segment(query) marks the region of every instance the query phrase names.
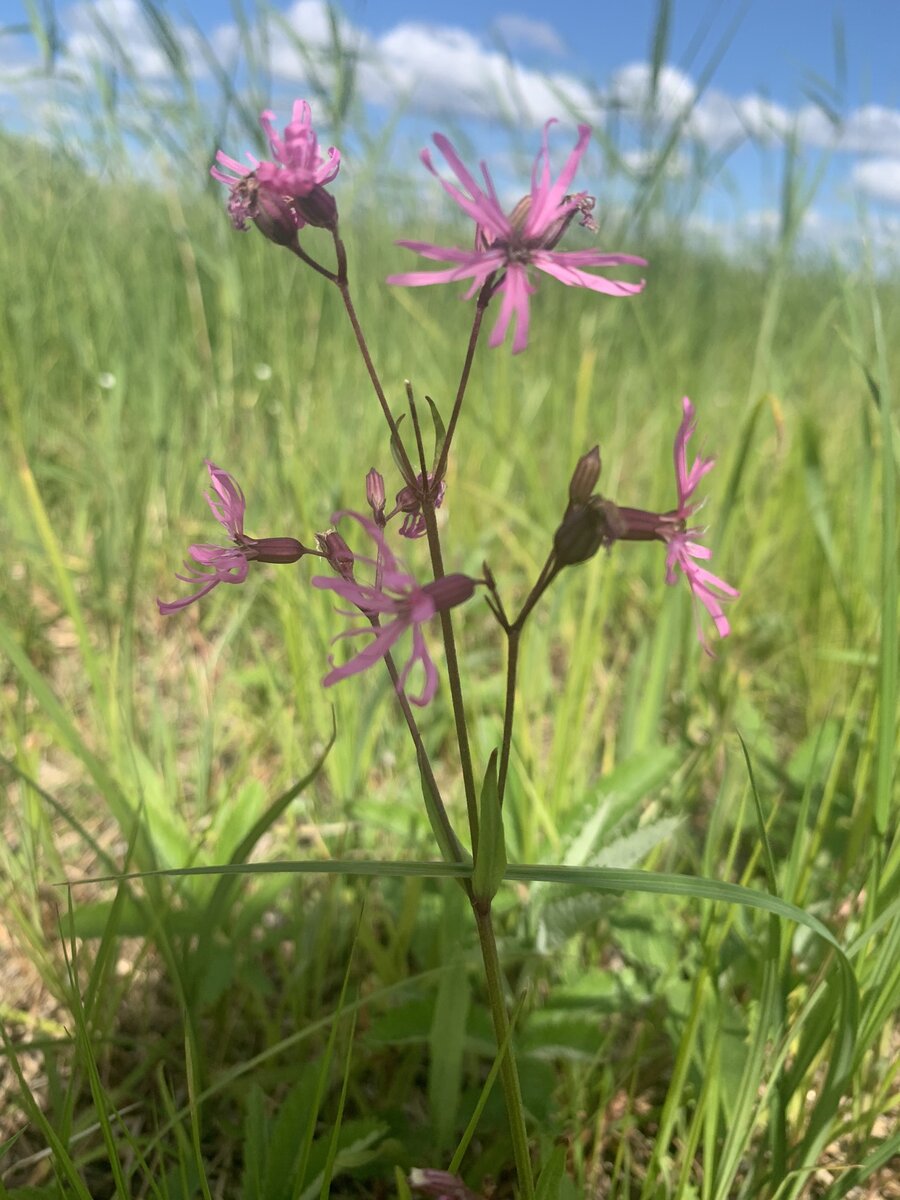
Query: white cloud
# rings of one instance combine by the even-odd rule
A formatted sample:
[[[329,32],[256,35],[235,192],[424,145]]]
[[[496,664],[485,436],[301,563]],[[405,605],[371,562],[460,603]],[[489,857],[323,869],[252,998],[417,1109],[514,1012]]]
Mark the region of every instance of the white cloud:
[[[860,153],[890,155],[900,158],[900,110],[874,105],[869,105],[852,112],[844,124],[840,139],[842,148]]]
[[[653,113],[669,117],[676,117],[690,106],[696,96],[696,88],[688,76],[675,67],[663,66],[658,73],[654,100],[653,77],[652,67],[646,63],[632,63],[615,72],[610,82],[606,98],[609,105],[637,114],[647,113],[653,103]]]
[[[97,3],[80,3],[73,6],[67,14],[66,56],[81,75],[86,73],[90,63],[118,61],[120,54],[126,55],[137,75],[143,79],[158,79],[167,76],[171,70],[169,62],[153,38],[136,0],[97,0]]]
[[[713,88],[701,96],[691,113],[687,127],[688,133],[699,141],[713,149],[719,149],[730,143],[749,137],[765,143],[784,137],[789,130],[794,118],[788,110],[758,94],[749,94],[737,99]]]
[[[66,11],[64,19],[66,67],[82,78],[89,76],[89,68],[93,63],[110,64],[119,63],[124,56],[135,76],[143,82],[169,80],[173,74],[172,65],[145,17],[138,0],[81,0]],[[176,43],[185,56],[187,70],[194,76],[201,76],[205,70],[194,32],[190,26],[172,23],[172,32]]]
[[[512,48],[526,48],[538,50],[561,57],[566,51],[565,43],[556,30],[547,22],[527,17],[519,14],[510,13],[500,15],[493,20],[491,28],[505,44]]]
[[[393,27],[374,44],[362,78],[365,99],[387,104],[403,101],[419,110],[489,119],[514,118],[529,126],[540,125],[552,116],[565,116],[567,108],[581,115],[595,108],[591,95],[579,81],[562,73],[551,77],[511,61],[498,51],[487,49],[477,37],[459,27],[410,22]]]
[[[656,170],[659,159],[659,154],[653,150],[637,149],[631,149],[623,152],[621,158],[626,167],[631,171],[634,176],[643,177],[651,177]],[[689,164],[686,156],[676,151],[668,156],[663,169],[663,178],[674,179],[684,178],[688,174]]]
[[[873,158],[858,163],[854,166],[851,177],[854,185],[864,194],[872,199],[900,205],[900,158]]]

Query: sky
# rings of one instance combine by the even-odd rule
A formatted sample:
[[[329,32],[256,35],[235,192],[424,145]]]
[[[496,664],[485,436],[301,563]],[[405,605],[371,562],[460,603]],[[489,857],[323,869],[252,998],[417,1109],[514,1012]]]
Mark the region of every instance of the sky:
[[[359,48],[359,89],[376,126],[403,105],[406,125],[424,134],[449,122],[486,154],[497,153],[511,126],[537,148],[542,125],[551,115],[561,116],[560,142],[580,118],[613,135],[627,182],[651,168],[674,125],[680,129],[678,145],[665,164],[673,189],[699,154],[724,164],[691,200],[693,221],[765,229],[776,225],[785,141],[793,140],[812,196],[806,220],[808,234],[826,244],[857,228],[860,208],[900,247],[900,0],[673,0],[662,65],[654,90],[650,62],[660,0],[576,0],[552,5],[543,0],[347,0],[341,7],[342,39]],[[142,13],[142,0],[81,0],[55,8],[61,50],[56,71],[76,77],[113,55],[103,31],[113,30],[148,86],[164,94],[170,69]],[[46,81],[35,77],[41,56],[37,40],[28,35],[25,0],[0,0],[0,122],[16,129],[47,111]],[[206,35],[221,61],[228,61],[239,39],[230,5],[209,0],[171,0],[162,6],[190,49],[192,22]],[[272,77],[270,102],[287,114],[290,96],[303,95],[310,69],[275,22],[267,51]],[[330,35],[325,0],[286,0],[275,5],[316,56]],[[201,91],[213,86],[200,52],[187,55]]]

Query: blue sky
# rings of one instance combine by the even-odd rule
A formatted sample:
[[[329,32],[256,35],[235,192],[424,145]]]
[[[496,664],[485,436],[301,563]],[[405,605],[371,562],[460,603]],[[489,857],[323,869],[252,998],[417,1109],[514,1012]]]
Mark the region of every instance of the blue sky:
[[[607,128],[612,111],[626,174],[644,171],[672,125],[690,108],[679,149],[668,164],[674,189],[692,154],[728,152],[726,170],[692,202],[697,223],[741,223],[762,230],[776,220],[780,151],[787,137],[795,138],[810,177],[821,167],[822,177],[807,220],[808,232],[824,243],[855,227],[861,201],[876,224],[900,246],[900,0],[674,0],[665,65],[651,106],[649,63],[657,0],[578,0],[552,5],[536,0],[442,0],[419,4],[398,0],[349,0],[342,6],[344,37],[361,51],[360,87],[374,122],[385,120],[400,102],[418,119],[406,118],[416,133],[451,121],[487,153],[500,152],[502,116],[534,144],[543,121],[560,110],[560,93],[582,120]],[[113,29],[150,87],[165,89],[167,68],[141,15],[140,0],[79,0],[56,7],[64,50],[60,68],[77,74],[111,53],[98,28]],[[43,81],[33,78],[38,52],[33,39],[13,33],[0,41],[0,120],[20,125],[23,112],[40,113]],[[182,32],[193,18],[227,59],[236,37],[230,6],[208,0],[183,0],[163,6]],[[303,93],[305,65],[273,25],[270,54],[273,103],[286,110],[287,97]],[[313,50],[328,37],[324,0],[283,0],[277,6]],[[0,11],[10,23],[26,20],[24,0],[0,0]],[[204,68],[198,55],[195,64],[202,91]]]

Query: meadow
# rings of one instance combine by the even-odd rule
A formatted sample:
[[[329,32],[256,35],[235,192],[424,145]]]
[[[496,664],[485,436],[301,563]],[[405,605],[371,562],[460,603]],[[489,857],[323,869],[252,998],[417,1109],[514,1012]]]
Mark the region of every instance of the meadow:
[[[0,582],[0,912],[0,1193],[15,1199],[408,1197],[411,1167],[450,1167],[483,1196],[513,1196],[512,1158],[473,926],[458,882],[420,864],[436,861],[414,751],[397,719],[391,681],[372,672],[323,690],[331,639],[343,626],[330,596],[308,586],[316,566],[256,566],[242,588],[222,588],[176,617],[159,617],[188,543],[210,538],[204,457],[235,473],[248,496],[247,530],[311,539],[337,509],[363,507],[365,472],[375,464],[399,488],[381,418],[335,290],[255,232],[235,235],[204,172],[99,177],[66,154],[5,136],[0,184],[2,578]],[[581,175],[600,200],[601,243],[649,258],[647,291],[627,303],[542,285],[526,354],[479,347],[450,466],[442,526],[448,569],[479,575],[486,560],[508,596],[523,598],[558,524],[577,457],[599,441],[604,495],[662,511],[672,504],[672,442],[684,393],[697,405],[702,449],[718,460],[704,487],[715,569],[742,591],[728,611],[734,632],[708,658],[698,646],[689,597],[666,587],[658,546],[620,543],[559,579],[524,635],[505,819],[509,863],[571,867],[569,876],[514,867],[494,903],[539,1196],[706,1200],[899,1195],[900,845],[897,835],[897,407],[890,381],[900,378],[900,306],[895,278],[874,268],[795,252],[803,204],[787,180],[780,233],[740,257],[695,242],[660,207],[604,217],[600,156]],[[413,264],[394,238],[460,236],[407,194],[394,206],[365,200],[371,168],[351,157],[335,186],[359,314],[388,394],[402,400],[404,379],[449,409],[471,320],[455,289],[388,289],[384,277]],[[481,599],[457,614],[469,728],[480,772],[499,740],[504,682],[502,641]],[[465,813],[445,685],[420,722],[454,818]],[[773,901],[768,911],[734,902],[717,884],[738,883]]]

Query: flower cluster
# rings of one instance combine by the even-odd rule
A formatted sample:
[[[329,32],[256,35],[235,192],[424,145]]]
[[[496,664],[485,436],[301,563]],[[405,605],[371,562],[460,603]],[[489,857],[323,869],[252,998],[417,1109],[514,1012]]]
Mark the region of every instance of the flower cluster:
[[[433,617],[471,598],[479,582],[461,574],[442,575],[422,585],[401,567],[386,541],[386,526],[400,516],[399,535],[413,540],[425,535],[427,513],[441,506],[446,491],[443,478],[411,471],[405,458],[404,484],[387,512],[385,477],[373,467],[366,476],[366,498],[372,517],[344,511],[333,519],[353,519],[374,545],[372,556],[356,555],[335,527],[317,536],[314,550],[292,537],[250,538],[243,530],[245,499],[233,477],[207,461],[212,490],[207,499],[213,514],[229,535],[230,545],[191,544],[185,573],[176,576],[196,589],[181,599],[158,603],[161,614],[179,612],[223,583],[238,584],[247,579],[250,562],[292,563],[310,554],[326,561],[334,575],[313,577],[312,586],[338,594],[367,622],[338,637],[372,639],[347,662],[333,666],[323,680],[327,687],[386,658],[397,688],[404,691],[412,670],[419,665],[425,678],[412,703],[427,704],[437,691],[437,672],[424,641],[422,626]],[[625,265],[646,266],[642,258],[590,249],[559,251],[556,247],[573,220],[596,232],[594,197],[569,190],[589,142],[590,128],[579,125],[577,140],[557,177],[550,172],[549,121],[533,167],[530,190],[508,214],[502,209],[489,168],[482,162],[480,182],[465,166],[448,139],[439,133],[432,139],[455,177],[455,183],[440,177],[426,149],[422,162],[475,225],[472,250],[412,241],[399,243],[425,257],[453,264],[448,270],[393,275],[389,283],[414,286],[468,279],[483,308],[497,295],[501,303],[489,344],[501,345],[514,323],[513,352],[527,347],[535,271],[608,296],[630,296],[641,291],[645,283],[611,280],[588,269]],[[698,540],[703,532],[688,524],[698,508],[693,496],[714,460],[701,457],[688,464],[688,444],[695,431],[695,408],[686,396],[674,448],[677,506],[664,514],[620,505],[593,493],[601,471],[598,446],[582,457],[570,483],[568,507],[553,540],[552,570],[539,581],[537,596],[563,567],[584,561],[616,541],[659,540],[666,544],[666,581],[671,584],[682,574],[696,600],[707,610],[721,638],[731,631],[721,603],[739,592],[705,567],[711,551]],[[336,178],[342,157],[333,146],[322,156],[307,102],[298,100],[282,135],[277,132],[271,111],[260,115],[272,157],[261,161],[248,154],[249,168],[219,150],[211,174],[229,188],[228,208],[235,227],[243,230],[251,220],[269,239],[292,248],[326,277],[345,287],[347,278],[320,267],[300,249],[297,234],[307,223],[330,229],[338,248],[336,201],[324,188]],[[392,649],[405,633],[411,633],[412,652],[400,673],[393,668]],[[484,582],[497,600],[493,576],[486,566]],[[368,582],[357,579],[357,568],[367,571]],[[397,424],[390,417],[392,437],[398,439]],[[491,607],[505,621],[499,601]],[[348,309],[359,340],[356,315]]]
[[[221,583],[241,584],[247,579],[250,562],[293,563],[308,553],[326,560],[338,577],[313,577],[314,587],[332,591],[354,606],[370,624],[341,633],[335,640],[370,635],[374,640],[345,664],[333,667],[323,680],[325,687],[364,670],[385,658],[405,632],[412,632],[412,651],[396,682],[397,689],[405,691],[407,680],[417,663],[423,668],[424,681],[420,694],[407,697],[416,705],[428,704],[437,690],[437,670],[428,652],[420,627],[432,617],[471,598],[477,582],[462,574],[451,574],[422,585],[400,567],[379,524],[355,512],[335,514],[334,523],[347,515],[358,522],[374,543],[375,557],[355,554],[335,528],[317,536],[317,550],[311,550],[292,537],[253,539],[244,534],[245,495],[232,476],[207,460],[207,466],[215,496],[206,495],[209,507],[233,540],[231,547],[197,543],[189,547],[189,553],[202,570],[196,571],[186,562],[187,574],[177,574],[177,579],[202,586],[190,595],[172,602],[156,601],[161,614],[170,615],[201,599]],[[354,576],[358,563],[373,570],[374,580],[369,585],[358,582]]]

